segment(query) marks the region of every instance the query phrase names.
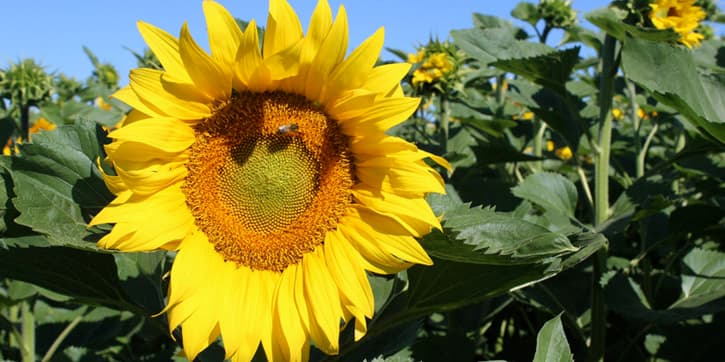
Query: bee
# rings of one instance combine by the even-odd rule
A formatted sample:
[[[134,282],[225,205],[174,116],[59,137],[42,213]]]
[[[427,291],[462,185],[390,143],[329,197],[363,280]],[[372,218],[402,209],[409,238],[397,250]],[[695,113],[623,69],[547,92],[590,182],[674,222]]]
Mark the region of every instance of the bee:
[[[298,132],[299,128],[298,124],[294,123],[290,123],[292,124],[287,124],[279,126],[277,132],[278,134],[282,135],[289,134],[293,134],[297,132]]]

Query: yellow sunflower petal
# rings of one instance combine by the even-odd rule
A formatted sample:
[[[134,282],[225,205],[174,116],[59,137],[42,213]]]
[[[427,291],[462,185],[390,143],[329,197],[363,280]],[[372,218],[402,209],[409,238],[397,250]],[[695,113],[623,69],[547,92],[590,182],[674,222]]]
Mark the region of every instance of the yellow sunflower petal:
[[[365,81],[374,65],[378,59],[383,45],[384,37],[384,29],[380,28],[357,48],[341,63],[337,65],[331,74],[328,88],[325,93],[320,98],[324,102],[337,96],[342,90],[360,87]]]
[[[163,66],[165,71],[181,82],[189,82],[191,81],[179,54],[179,48],[178,39],[167,32],[143,21],[137,21],[138,29],[146,43],[159,60]]]
[[[426,194],[431,192],[440,193],[445,193],[444,183],[439,174],[423,163],[415,162],[392,162],[399,167],[383,166],[366,166],[356,165],[358,178],[367,187],[390,193],[395,193],[402,196],[416,196],[421,197]]]
[[[130,86],[144,104],[150,107],[152,106],[160,111],[155,113],[172,117],[184,120],[194,120],[204,118],[210,115],[211,111],[208,106],[204,104],[181,99],[170,93],[165,89],[161,79],[162,72],[150,69],[139,68],[135,69],[130,72]]]
[[[192,38],[188,30],[188,26],[185,22],[181,30],[179,45],[179,53],[186,69],[193,82],[205,93],[215,100],[225,100],[231,95],[232,83],[231,72],[229,68],[220,67],[205,51],[200,48]]]
[[[296,284],[297,280],[301,280],[301,271],[298,264],[288,268],[283,272],[276,295],[276,301],[274,319],[275,327],[282,331],[284,343],[281,343],[280,349],[283,354],[282,359],[289,361],[300,361],[304,359],[309,352],[309,335],[300,318],[301,314],[297,307],[295,297]]]
[[[267,58],[285,49],[294,44],[302,38],[302,27],[296,13],[286,0],[271,0],[269,7],[269,14],[265,31],[263,47],[263,57]]]
[[[420,237],[430,232],[431,226],[440,227],[439,221],[423,198],[416,198],[410,199],[393,194],[380,191],[374,192],[362,186],[356,186],[352,191],[353,196],[361,203],[378,214],[387,216],[395,220],[409,232],[415,236]]]
[[[185,166],[185,161],[172,163],[154,164],[145,168],[129,170],[124,169],[117,164],[115,170],[127,189],[133,191],[135,195],[143,196],[150,195],[183,180],[187,173]]]
[[[395,256],[401,260],[412,263],[427,265],[433,264],[431,259],[417,241],[409,234],[404,232],[398,222],[389,217],[377,213],[365,207],[356,207],[355,212],[356,216],[351,223],[358,233],[382,250]]]
[[[124,199],[123,204],[112,203],[101,211],[89,222],[89,226],[111,223],[116,224],[114,230],[121,224],[132,226],[134,231],[133,236],[123,232],[107,235],[99,241],[99,246],[126,251],[148,251],[163,248],[165,244],[176,243],[193,229],[193,218],[185,206],[185,201],[179,185],[175,187],[170,187],[149,196],[140,196],[132,195],[129,199],[126,194],[117,196]]]
[[[139,96],[134,91],[129,85],[120,89],[111,96],[121,101],[134,108],[137,113],[145,114],[149,116],[162,116],[165,114],[159,108],[147,103],[143,102]],[[124,119],[120,125],[119,123],[119,128],[123,124],[128,123],[128,121]]]
[[[319,99],[323,88],[327,85],[327,81],[332,71],[343,59],[347,51],[348,33],[348,26],[347,15],[344,6],[340,6],[336,19],[325,39],[321,43],[315,58],[309,69],[307,78],[302,82],[304,85],[304,94],[311,99]]]
[[[203,4],[203,8],[206,19],[210,47],[212,56],[219,64],[225,66],[228,70],[233,65],[242,39],[242,33],[233,16],[222,6],[214,1],[208,0],[204,0]]]
[[[379,132],[384,131],[406,120],[418,107],[420,100],[416,98],[387,98],[376,101],[374,106],[367,109],[367,112],[361,113],[356,112],[340,113],[332,115],[340,121],[343,132],[349,135],[363,135],[378,134]]]
[[[329,273],[319,249],[305,255],[302,262],[304,273],[304,290],[310,309],[310,333],[315,341],[317,347],[328,354],[337,354],[339,350],[338,340],[342,313],[338,289]]]
[[[381,93],[386,94],[390,92],[400,85],[400,80],[407,74],[411,67],[411,64],[407,63],[394,63],[392,64],[387,64],[375,67],[371,72],[361,87],[376,93]]]
[[[244,267],[235,268],[229,275],[228,291],[235,291],[225,299],[225,314],[219,321],[228,358],[233,353],[233,360],[248,361],[253,357],[261,340],[261,336],[269,331],[272,327],[272,321],[268,316],[272,309],[272,290],[278,278],[265,271],[253,271]]]
[[[300,55],[300,64],[308,64],[312,62],[317,54],[321,44],[330,31],[332,24],[332,12],[327,0],[319,0],[313,12],[305,39],[304,49]]]
[[[354,225],[357,218],[357,213],[352,216],[340,221],[338,228],[342,233],[347,241],[358,251],[363,258],[366,269],[379,274],[393,274],[406,269],[413,264],[402,262],[386,251],[381,249],[376,243],[365,236],[361,235],[358,229]]]
[[[164,151],[169,152],[180,152],[185,150],[194,142],[195,138],[194,130],[190,127],[173,118],[155,118],[142,122],[136,122],[113,131],[109,133],[108,137],[128,141],[134,141],[147,144]]]
[[[364,321],[366,316],[371,318],[374,310],[374,300],[371,288],[361,263],[359,254],[349,248],[349,244],[340,231],[336,230],[327,234],[324,246],[324,254],[329,272],[339,287],[342,295],[347,301],[345,306],[355,317]]]
[[[235,77],[239,79],[243,86],[248,86],[252,79],[258,71],[258,69],[263,62],[262,54],[260,53],[259,40],[256,23],[253,18],[248,24],[246,29],[243,34],[241,39],[240,46],[237,52],[236,57]],[[259,85],[261,88],[263,85]]]

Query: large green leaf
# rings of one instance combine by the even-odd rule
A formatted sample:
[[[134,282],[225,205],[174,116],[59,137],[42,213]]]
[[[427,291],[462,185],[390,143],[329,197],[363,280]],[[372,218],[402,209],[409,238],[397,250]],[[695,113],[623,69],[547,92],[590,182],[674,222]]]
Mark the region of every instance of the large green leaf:
[[[627,15],[627,11],[612,7],[608,7],[595,10],[585,15],[587,20],[607,33],[621,41],[625,41],[630,35],[636,38],[653,40],[654,41],[669,41],[674,42],[679,38],[679,34],[671,29],[666,29],[662,30],[650,28],[643,28],[628,24],[623,21]]]
[[[626,76],[651,92],[657,100],[675,109],[695,125],[700,127],[720,141],[725,143],[725,88],[725,77],[721,74],[710,74],[698,71],[695,65],[695,61],[691,52],[668,44],[658,43],[642,39],[632,38],[624,43],[622,51],[622,66],[625,72]]]
[[[533,362],[562,362],[573,361],[573,357],[561,323],[561,314],[546,322],[540,330],[537,336],[537,344]]]
[[[36,232],[47,235],[50,242],[55,245],[68,245],[78,248],[95,249],[94,234],[87,230],[87,221],[112,199],[112,194],[107,189],[95,164],[100,153],[98,136],[101,132],[99,127],[89,122],[81,122],[75,125],[60,127],[53,131],[41,133],[33,137],[33,143],[20,145],[21,156],[12,158],[12,173],[15,197],[12,202],[21,215],[15,221],[19,224],[30,227]]]
[[[443,231],[434,231],[422,238],[421,243],[430,255],[447,260],[468,263],[502,265],[550,262],[552,257],[577,250],[565,235],[552,232],[543,227],[515,217],[511,214],[496,212],[491,209],[478,207],[471,208],[468,204],[456,204],[442,196],[431,196],[430,201],[437,212],[442,213],[443,219]]]
[[[575,185],[569,180],[560,174],[549,172],[537,172],[527,177],[518,185],[511,189],[514,195],[538,205],[547,210],[552,210],[563,214],[573,218],[576,206],[578,195]]]
[[[683,305],[677,305],[681,302],[676,302],[666,309],[653,309],[639,284],[633,279],[622,274],[617,274],[608,281],[605,291],[606,303],[609,309],[619,314],[631,319],[647,322],[655,322],[659,324],[674,324],[686,320],[700,317],[703,315],[716,313],[725,310],[725,299],[721,298],[712,300],[696,307],[688,307],[689,298],[681,298]]]
[[[0,249],[0,278],[8,278],[24,281],[70,297],[79,302],[94,305],[101,305],[117,309],[138,310],[123,291],[117,273],[113,255],[93,252],[64,247],[13,247],[5,249]]]
[[[684,264],[690,269],[691,273],[686,273],[682,275],[682,296],[669,308],[691,308],[700,306],[704,304],[725,296],[725,253],[714,251],[710,251],[696,248],[689,252],[683,259]]]
[[[485,65],[501,60],[530,58],[554,52],[553,48],[543,44],[529,42],[516,39],[510,29],[503,27],[494,27],[496,28],[478,29],[469,29],[452,31],[451,34],[456,44],[469,55]]]
[[[579,48],[575,47],[566,50],[556,51],[525,58],[505,59],[494,62],[490,64],[502,70],[522,76],[536,83],[550,88],[556,91],[560,94],[566,94],[565,84],[568,81],[572,71],[578,60]]]
[[[114,254],[115,261],[118,269],[118,274],[125,292],[135,304],[142,306],[147,310],[155,313],[161,311],[164,305],[164,292],[161,285],[162,276],[165,271],[164,264],[166,253],[165,251],[158,251],[154,252],[120,253]]]

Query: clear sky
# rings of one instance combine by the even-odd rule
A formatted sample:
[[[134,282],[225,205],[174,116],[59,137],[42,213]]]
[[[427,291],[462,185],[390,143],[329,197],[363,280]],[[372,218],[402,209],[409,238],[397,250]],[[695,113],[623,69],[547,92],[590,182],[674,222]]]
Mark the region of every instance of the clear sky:
[[[136,28],[136,20],[144,20],[177,36],[183,22],[187,20],[192,34],[203,47],[208,48],[201,0],[125,0],[119,1],[61,0],[3,0],[0,15],[0,34],[2,41],[0,48],[0,68],[6,68],[8,64],[19,59],[33,57],[50,71],[60,72],[83,80],[91,74],[92,66],[82,50],[84,45],[91,49],[102,61],[112,63],[119,72],[122,84],[126,84],[128,71],[136,66],[135,58],[125,47],[141,53],[145,45]],[[451,30],[472,27],[471,13],[477,12],[507,18],[517,1],[486,0],[329,0],[334,13],[342,2],[346,7],[350,29],[350,47],[356,46],[381,26],[385,26],[386,36],[385,46],[410,52],[417,44],[425,43],[431,35],[445,40]],[[258,24],[265,24],[268,5],[267,0],[219,0],[235,17],[245,20],[257,19]],[[305,28],[317,1],[311,0],[290,0]],[[573,0],[574,8],[579,11],[580,21],[583,13],[607,5],[609,1],[597,0]],[[383,54],[383,59],[396,59],[390,54]]]

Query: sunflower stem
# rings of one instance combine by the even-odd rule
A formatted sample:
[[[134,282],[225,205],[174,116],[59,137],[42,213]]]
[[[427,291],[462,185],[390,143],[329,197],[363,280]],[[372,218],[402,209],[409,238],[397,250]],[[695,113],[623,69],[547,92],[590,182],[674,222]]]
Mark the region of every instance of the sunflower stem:
[[[28,142],[30,136],[29,115],[30,111],[30,107],[26,105],[21,105],[20,110],[21,136],[24,142]]]
[[[540,159],[543,154],[543,137],[546,129],[546,125],[536,117],[534,117],[533,122],[536,133],[534,139],[534,147],[533,145],[534,156]],[[538,171],[543,171],[543,162],[539,160],[534,162],[534,169]]]
[[[21,305],[21,334],[22,340],[20,341],[21,347],[20,349],[21,353],[21,358],[23,362],[35,362],[35,319],[31,309],[29,301],[23,301]]]
[[[636,101],[636,89],[634,83],[627,79],[625,79],[630,106],[629,114],[628,115],[634,130],[634,140],[635,154],[637,159],[636,166],[636,177],[639,178],[644,175],[644,164],[640,164],[639,159],[642,152],[642,148],[640,132],[641,128],[641,121],[638,116],[639,107]]]
[[[84,306],[82,313],[74,318],[61,332],[56,338],[43,356],[40,362],[45,362],[50,361],[54,354],[57,350],[61,344],[70,333],[82,320],[85,314],[86,309]]]
[[[612,117],[611,112],[613,93],[613,83],[616,72],[615,56],[616,40],[610,35],[606,35],[601,55],[601,71],[599,79],[599,137],[598,141],[599,151],[595,158],[595,168],[594,221],[595,227],[599,227],[607,220],[609,211],[609,196],[608,181],[612,124]],[[604,290],[600,283],[601,277],[606,269],[607,251],[606,246],[596,252],[593,262],[591,320],[591,342],[588,361],[603,361],[606,339],[606,306],[604,302]]]
[[[442,148],[443,154],[444,155],[448,153],[449,124],[450,111],[449,106],[449,102],[445,94],[441,94],[439,103],[440,105],[439,116],[439,120],[441,128],[441,139],[440,143]]]

